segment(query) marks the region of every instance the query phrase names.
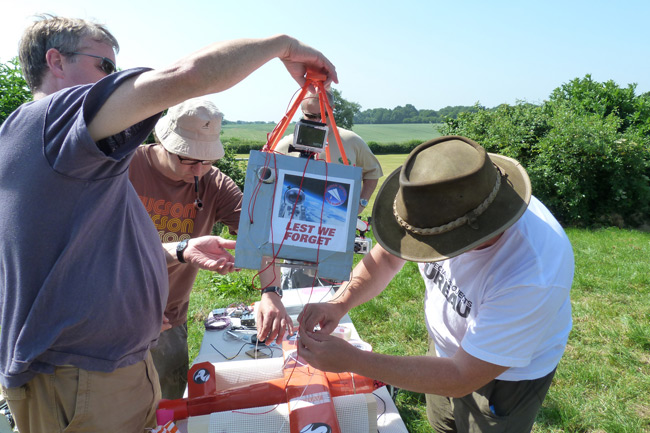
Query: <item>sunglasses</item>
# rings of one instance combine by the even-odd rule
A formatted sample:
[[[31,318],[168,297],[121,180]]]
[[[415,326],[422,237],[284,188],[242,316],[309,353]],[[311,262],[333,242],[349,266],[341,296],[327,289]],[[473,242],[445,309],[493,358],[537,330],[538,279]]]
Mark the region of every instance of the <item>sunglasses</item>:
[[[322,118],[320,114],[304,113],[303,112],[304,117],[305,117],[308,119],[321,120]],[[328,117],[327,113],[326,116],[327,117]]]
[[[213,161],[209,160],[198,160],[186,158],[184,158],[178,155],[176,155],[182,165],[194,165],[198,164],[205,165],[212,165]]]
[[[115,63],[111,59],[101,56],[86,53],[76,52],[71,52],[66,54],[77,55],[82,55],[97,58],[102,60],[100,64],[100,68],[105,74],[109,75],[116,72],[117,68]]]

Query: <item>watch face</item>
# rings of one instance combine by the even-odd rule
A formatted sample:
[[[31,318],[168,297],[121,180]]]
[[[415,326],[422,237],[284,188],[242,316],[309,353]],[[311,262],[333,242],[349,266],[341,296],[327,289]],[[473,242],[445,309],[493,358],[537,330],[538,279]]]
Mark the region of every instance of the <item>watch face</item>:
[[[176,251],[178,260],[182,263],[186,263],[186,262],[183,257],[184,250],[185,250],[188,245],[188,239],[183,240],[177,244]]]

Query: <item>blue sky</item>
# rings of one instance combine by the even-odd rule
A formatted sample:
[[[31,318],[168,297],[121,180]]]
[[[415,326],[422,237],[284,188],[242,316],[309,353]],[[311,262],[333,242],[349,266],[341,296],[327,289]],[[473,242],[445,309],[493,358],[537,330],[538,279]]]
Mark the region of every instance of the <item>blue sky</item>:
[[[629,1],[570,0],[558,1],[413,1],[345,1],[333,0],[326,2],[267,1],[197,0],[148,2],[119,0],[96,2],[73,0],[22,0],[4,8],[0,18],[0,61],[4,62],[15,56],[20,35],[34,13],[45,12],[94,20],[106,24],[120,42],[121,50],[117,57],[118,66],[124,69],[137,66],[162,67],[214,41],[245,37],[263,37],[285,32],[319,49],[336,65],[340,82],[336,87],[346,99],[359,103],[364,109],[412,104],[419,109],[438,109],[450,105],[472,105],[477,102],[490,108],[502,103],[513,104],[521,100],[538,103],[548,98],[553,89],[573,79],[590,74],[597,81],[613,80],[622,87],[637,82],[637,94],[650,91],[650,4],[647,0]],[[210,97],[230,120],[254,120],[277,121],[284,115],[297,87],[278,60],[273,60],[233,88]]]

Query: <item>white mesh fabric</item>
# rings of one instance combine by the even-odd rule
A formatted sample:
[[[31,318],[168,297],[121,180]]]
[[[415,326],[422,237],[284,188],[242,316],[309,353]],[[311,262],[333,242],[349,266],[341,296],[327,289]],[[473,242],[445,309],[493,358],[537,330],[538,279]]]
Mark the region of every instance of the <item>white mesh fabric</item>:
[[[377,432],[377,407],[375,399],[371,394],[359,394],[336,397],[333,399],[336,412],[340,427],[342,433],[354,433]]]
[[[283,368],[284,362],[282,358],[268,358],[263,359],[214,363],[216,379],[217,390],[224,390],[267,381],[284,377],[284,373]]]
[[[208,433],[249,433],[254,432],[277,433],[290,433],[289,416],[287,404],[281,404],[274,406],[267,406],[236,411],[217,412],[210,415],[210,421]]]
[[[218,412],[210,415],[210,423],[208,433],[249,433],[254,432],[277,433],[290,433],[289,416],[287,403],[274,406],[270,406],[234,411]],[[377,432],[376,419],[376,404],[371,394],[359,394],[339,397],[333,399],[340,427],[343,433],[373,433]],[[205,431],[191,431],[187,433],[204,433]]]

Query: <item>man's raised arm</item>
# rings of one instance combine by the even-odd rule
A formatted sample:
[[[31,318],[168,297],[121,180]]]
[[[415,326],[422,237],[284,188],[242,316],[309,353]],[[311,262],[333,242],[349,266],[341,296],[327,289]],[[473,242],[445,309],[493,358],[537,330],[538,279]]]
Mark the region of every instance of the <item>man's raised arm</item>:
[[[238,83],[254,71],[272,59],[279,58],[292,76],[302,87],[307,69],[314,69],[327,75],[326,83],[338,81],[334,66],[322,53],[286,35],[278,35],[273,37],[258,39],[240,39],[212,44],[183,58],[166,68],[146,72],[124,82],[109,98],[89,125],[89,130],[93,139],[97,141],[115,134],[167,108],[190,98],[223,91]]]

